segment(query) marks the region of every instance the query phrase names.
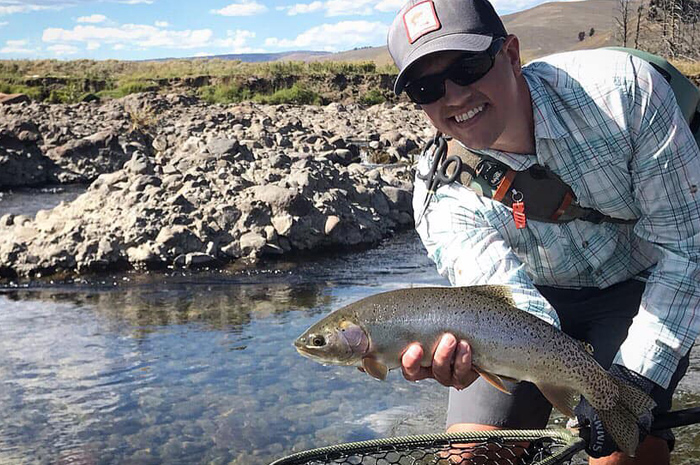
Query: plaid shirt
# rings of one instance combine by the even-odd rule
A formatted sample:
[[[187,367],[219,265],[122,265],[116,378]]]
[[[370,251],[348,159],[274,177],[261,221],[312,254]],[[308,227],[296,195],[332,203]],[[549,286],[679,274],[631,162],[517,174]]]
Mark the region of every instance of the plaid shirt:
[[[570,185],[582,206],[593,208],[609,216],[624,219],[639,219],[635,224],[595,224],[579,220],[555,225],[529,220],[525,229],[516,229],[511,210],[456,183],[439,188],[416,228],[440,273],[454,285],[503,284],[511,286],[517,306],[559,327],[558,316],[533,285],[544,285],[569,288],[590,287],[603,288],[635,277],[648,279],[640,309],[613,363],[624,365],[666,388],[680,358],[691,349],[700,327],[700,152],[667,82],[648,63],[620,52],[598,50],[559,54],[531,63],[522,69],[533,101],[536,150],[534,155],[511,154],[493,150],[483,151],[517,170],[524,170],[536,163],[548,166]],[[426,195],[426,183],[416,178],[413,210],[420,215]],[[429,170],[430,155],[419,159],[418,172],[424,174]]]

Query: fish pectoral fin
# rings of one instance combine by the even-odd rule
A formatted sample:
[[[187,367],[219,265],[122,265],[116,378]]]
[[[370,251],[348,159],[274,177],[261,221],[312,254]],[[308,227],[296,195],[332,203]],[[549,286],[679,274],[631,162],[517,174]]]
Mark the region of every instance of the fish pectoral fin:
[[[504,386],[503,380],[500,376],[486,371],[479,368],[472,364],[472,368],[483,378],[490,384],[499,390],[509,395],[513,394]]]
[[[574,418],[574,409],[578,403],[579,399],[579,394],[575,389],[564,387],[537,383],[537,386],[548,401],[558,410],[569,418]]]
[[[388,367],[374,358],[370,357],[364,357],[362,360],[362,366],[367,373],[373,377],[380,380],[385,380],[388,372]]]

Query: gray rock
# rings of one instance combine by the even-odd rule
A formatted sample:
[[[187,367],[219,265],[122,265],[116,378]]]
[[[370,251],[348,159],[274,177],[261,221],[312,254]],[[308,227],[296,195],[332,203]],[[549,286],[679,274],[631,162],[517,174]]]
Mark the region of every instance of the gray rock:
[[[367,109],[352,105],[332,104],[322,108],[310,106],[270,106],[251,104],[212,107],[190,99],[148,93],[96,104],[68,105],[28,104],[0,107],[5,119],[0,125],[0,132],[10,143],[0,143],[0,181],[23,185],[57,182],[93,181],[86,193],[74,200],[38,213],[35,218],[20,215],[0,217],[0,274],[28,276],[58,272],[87,273],[95,269],[129,266],[134,268],[218,266],[231,261],[351,245],[376,243],[400,227],[412,226],[411,193],[412,171],[407,164],[398,163],[385,168],[359,164],[360,141],[391,143],[391,160],[402,161],[408,148],[430,134],[428,124],[413,105],[377,105]],[[134,114],[140,118],[141,129],[133,132]]]

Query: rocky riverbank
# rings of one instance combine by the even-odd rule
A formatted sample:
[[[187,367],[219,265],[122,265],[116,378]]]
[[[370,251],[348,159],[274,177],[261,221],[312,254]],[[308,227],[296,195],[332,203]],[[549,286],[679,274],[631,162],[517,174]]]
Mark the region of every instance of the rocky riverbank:
[[[51,105],[27,102],[0,107],[0,190],[23,186],[79,182],[89,184],[87,191],[72,202],[38,212],[34,218],[11,215],[0,216],[0,275],[12,279],[61,273],[79,273],[104,270],[179,267],[220,266],[233,261],[253,262],[259,257],[375,243],[396,230],[412,226],[410,158],[430,133],[430,125],[412,104],[384,104],[366,108],[356,105],[303,106],[242,104],[225,106],[205,104],[189,96],[143,93],[102,104]],[[385,164],[362,164],[363,158]]]

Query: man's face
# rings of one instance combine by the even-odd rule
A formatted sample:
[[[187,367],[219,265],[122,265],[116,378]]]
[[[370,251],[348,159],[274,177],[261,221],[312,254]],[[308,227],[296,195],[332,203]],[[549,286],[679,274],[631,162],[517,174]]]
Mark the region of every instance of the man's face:
[[[438,130],[459,140],[473,149],[493,148],[506,130],[509,119],[513,117],[514,107],[517,103],[516,95],[517,91],[516,75],[506,48],[511,45],[512,35],[496,56],[493,68],[481,79],[467,86],[459,86],[449,79],[445,80],[445,95],[434,103],[420,105],[421,107]],[[461,52],[451,51],[438,53],[427,58],[417,64],[417,69],[411,74],[417,78],[442,72],[464,54]]]

